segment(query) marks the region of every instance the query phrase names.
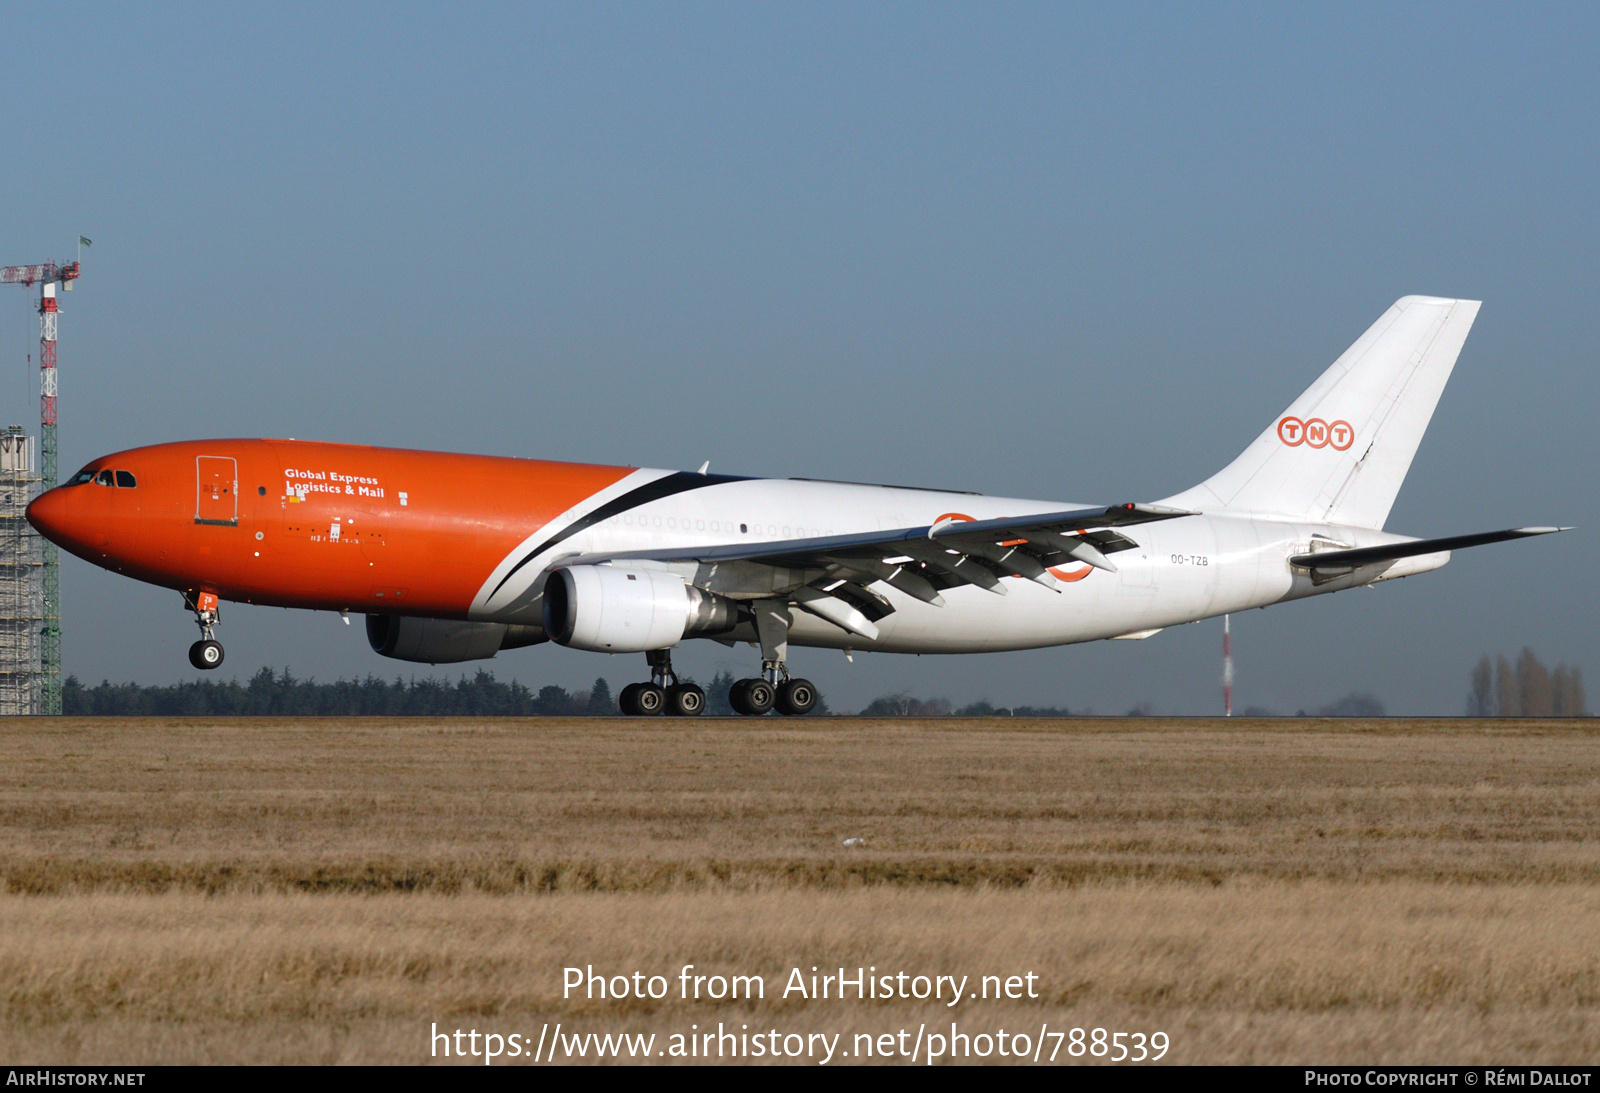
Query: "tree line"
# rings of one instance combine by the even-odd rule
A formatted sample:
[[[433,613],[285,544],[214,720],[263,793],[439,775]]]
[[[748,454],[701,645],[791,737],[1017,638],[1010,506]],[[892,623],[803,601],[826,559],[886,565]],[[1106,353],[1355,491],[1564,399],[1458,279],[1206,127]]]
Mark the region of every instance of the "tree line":
[[[1530,648],[1525,647],[1514,664],[1502,654],[1493,659],[1485,654],[1471,671],[1466,713],[1472,717],[1587,717],[1582,675],[1577,666],[1559,665],[1553,670],[1548,670]]]
[[[614,716],[620,711],[606,679],[599,677],[589,689],[568,690],[552,684],[534,690],[515,680],[504,684],[485,669],[452,682],[434,678],[341,680],[324,683],[263,667],[246,683],[203,679],[161,686],[104,682],[90,688],[71,675],[62,683],[63,714],[74,716]],[[1581,670],[1565,664],[1549,669],[1526,647],[1515,661],[1484,655],[1471,671],[1466,713],[1474,717],[1588,717]],[[1055,717],[1081,716],[1089,712],[1056,707],[996,706],[985,700],[957,708],[949,699],[923,698],[902,693],[877,697],[860,713],[869,717],[982,717],[986,716]],[[1383,716],[1383,705],[1370,694],[1352,694],[1317,712],[1321,716]],[[727,697],[735,678],[723,670],[707,686],[707,714],[732,716]],[[1127,711],[1129,716],[1149,714],[1148,704]],[[1269,711],[1246,709],[1245,715],[1267,715]],[[822,702],[814,714],[831,713]]]
[[[872,701],[860,714],[865,717],[980,717],[1003,716],[1032,717],[1068,717],[1074,715],[1064,708],[1023,706],[997,707],[984,700],[957,709],[950,700],[942,698],[923,699],[902,692],[897,694],[882,696]],[[1140,711],[1131,711],[1130,716],[1139,715]]]
[[[363,679],[323,683],[310,679],[295,679],[287,667],[279,672],[263,666],[248,682],[197,680],[162,686],[104,682],[88,688],[72,675],[62,684],[62,713],[71,716],[551,716],[614,715],[619,711],[606,680],[600,677],[588,691],[570,691],[551,684],[536,691],[516,681],[504,684],[484,669],[453,682],[431,678],[386,680],[370,675]]]

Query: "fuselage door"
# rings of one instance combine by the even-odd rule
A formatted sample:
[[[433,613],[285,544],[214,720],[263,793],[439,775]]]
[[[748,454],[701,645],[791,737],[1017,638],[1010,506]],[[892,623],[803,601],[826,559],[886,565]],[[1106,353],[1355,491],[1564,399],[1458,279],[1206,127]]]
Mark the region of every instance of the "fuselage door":
[[[236,461],[233,457],[197,456],[197,501],[195,523],[213,525],[236,526],[238,522]]]

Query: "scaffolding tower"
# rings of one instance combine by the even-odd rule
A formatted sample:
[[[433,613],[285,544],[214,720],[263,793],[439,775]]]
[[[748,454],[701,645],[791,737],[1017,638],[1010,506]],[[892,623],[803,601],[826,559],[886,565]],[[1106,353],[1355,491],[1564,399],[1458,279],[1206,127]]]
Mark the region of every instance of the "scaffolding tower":
[[[35,438],[28,435],[22,426],[12,426],[0,433],[0,716],[44,713],[49,682],[55,682],[59,694],[59,680],[47,681],[44,649],[47,620],[43,541],[25,521],[26,506],[39,492],[43,477],[39,474]]]
[[[81,262],[48,263],[0,268],[0,282],[39,286],[40,344],[40,440],[36,454],[31,442],[23,442],[28,474],[33,475],[34,495],[57,485],[57,379],[56,362],[58,305],[57,286],[71,292],[72,282],[80,276]],[[18,538],[13,544],[19,553],[8,555],[1,564],[32,572],[32,551],[37,550],[40,593],[37,657],[24,662],[8,659],[0,663],[0,672],[37,675],[38,701],[27,711],[51,716],[62,714],[61,639],[59,620],[59,548],[34,533],[22,517],[30,496],[6,502],[6,514],[16,508]],[[8,472],[0,470],[0,486],[15,480],[4,477]],[[79,236],[79,251],[91,241]],[[15,436],[16,428],[4,436]],[[30,670],[37,663],[37,674]]]

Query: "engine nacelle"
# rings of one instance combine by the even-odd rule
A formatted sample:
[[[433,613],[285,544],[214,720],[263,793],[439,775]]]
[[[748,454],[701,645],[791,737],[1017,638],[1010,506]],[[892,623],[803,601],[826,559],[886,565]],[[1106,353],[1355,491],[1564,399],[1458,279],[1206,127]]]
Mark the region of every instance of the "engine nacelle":
[[[733,602],[692,587],[675,574],[656,570],[597,565],[568,567],[554,571],[546,580],[543,597],[545,631],[553,641],[573,648],[612,653],[657,650],[673,647],[688,634],[722,631],[731,628],[737,618]]]
[[[367,636],[373,650],[383,656],[408,661],[435,664],[492,658],[499,650],[536,644],[548,639],[539,627],[532,626],[369,614],[366,618]]]

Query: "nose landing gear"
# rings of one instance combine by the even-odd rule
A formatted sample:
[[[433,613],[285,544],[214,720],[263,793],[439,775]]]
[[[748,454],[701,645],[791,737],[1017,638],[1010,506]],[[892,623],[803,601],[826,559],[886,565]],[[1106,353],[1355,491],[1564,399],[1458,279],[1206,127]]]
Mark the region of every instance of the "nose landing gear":
[[[217,596],[213,593],[203,592],[185,592],[184,597],[184,606],[194,613],[203,637],[189,648],[189,660],[195,668],[205,670],[215,669],[224,661],[224,648],[213,636],[213,627],[219,622],[220,616]]]

